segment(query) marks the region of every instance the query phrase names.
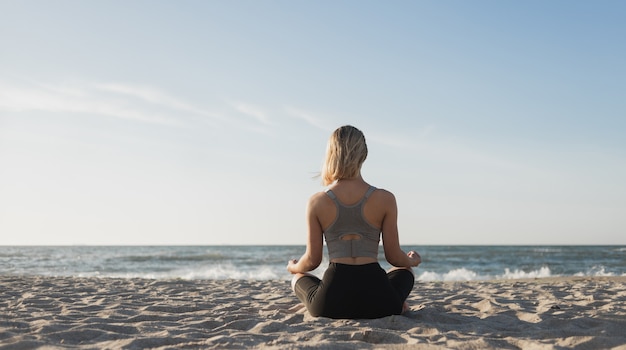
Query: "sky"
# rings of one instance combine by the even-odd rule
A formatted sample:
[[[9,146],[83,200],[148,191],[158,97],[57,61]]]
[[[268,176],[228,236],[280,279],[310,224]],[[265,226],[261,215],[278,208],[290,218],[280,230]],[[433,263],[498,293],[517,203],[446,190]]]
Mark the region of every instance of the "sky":
[[[309,196],[324,189],[318,176],[329,136],[335,128],[349,123],[364,131],[370,152],[361,173],[369,184],[392,191],[398,200],[400,240],[403,245],[576,244],[626,244],[626,17],[626,2],[618,1],[243,1],[65,1],[0,0],[0,245],[176,245],[305,244],[306,234],[305,209]]]

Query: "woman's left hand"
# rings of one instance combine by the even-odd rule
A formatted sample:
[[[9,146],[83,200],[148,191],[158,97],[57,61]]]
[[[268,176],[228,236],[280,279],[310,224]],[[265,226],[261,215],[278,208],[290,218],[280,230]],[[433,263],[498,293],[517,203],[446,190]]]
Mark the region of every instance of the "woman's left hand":
[[[412,266],[414,267],[418,266],[421,262],[421,257],[417,252],[413,251],[409,251],[407,254],[407,255],[412,262]]]

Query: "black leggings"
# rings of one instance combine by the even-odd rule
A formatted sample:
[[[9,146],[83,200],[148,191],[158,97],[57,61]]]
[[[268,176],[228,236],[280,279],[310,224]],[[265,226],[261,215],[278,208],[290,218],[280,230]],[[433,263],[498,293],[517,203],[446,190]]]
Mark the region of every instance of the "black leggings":
[[[299,300],[304,303],[311,315],[333,318],[348,318],[352,319],[363,318],[378,318],[401,313],[403,304],[413,288],[414,278],[412,271],[400,269],[386,273],[378,263],[373,263],[361,265],[351,265],[335,263],[330,263],[328,268],[325,272],[322,280],[313,276],[305,276],[298,279],[295,285],[295,293]]]

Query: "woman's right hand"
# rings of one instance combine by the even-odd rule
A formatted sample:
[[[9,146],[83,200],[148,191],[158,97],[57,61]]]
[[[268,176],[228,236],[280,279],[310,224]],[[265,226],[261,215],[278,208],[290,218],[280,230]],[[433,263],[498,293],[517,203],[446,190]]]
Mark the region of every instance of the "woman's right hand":
[[[295,274],[294,269],[295,265],[299,262],[298,261],[297,259],[292,259],[288,261],[287,269],[291,274]]]
[[[409,251],[407,254],[408,257],[411,261],[411,266],[413,267],[417,267],[421,262],[421,257],[417,252],[413,251]]]

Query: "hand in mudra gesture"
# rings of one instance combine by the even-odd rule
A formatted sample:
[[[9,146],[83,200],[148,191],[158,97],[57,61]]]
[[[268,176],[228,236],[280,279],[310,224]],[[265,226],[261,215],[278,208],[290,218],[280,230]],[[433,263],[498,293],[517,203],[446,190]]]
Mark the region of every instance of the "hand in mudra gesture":
[[[419,265],[421,262],[421,257],[417,252],[413,251],[409,251],[407,254],[407,255],[412,262],[411,266],[415,267]]]

